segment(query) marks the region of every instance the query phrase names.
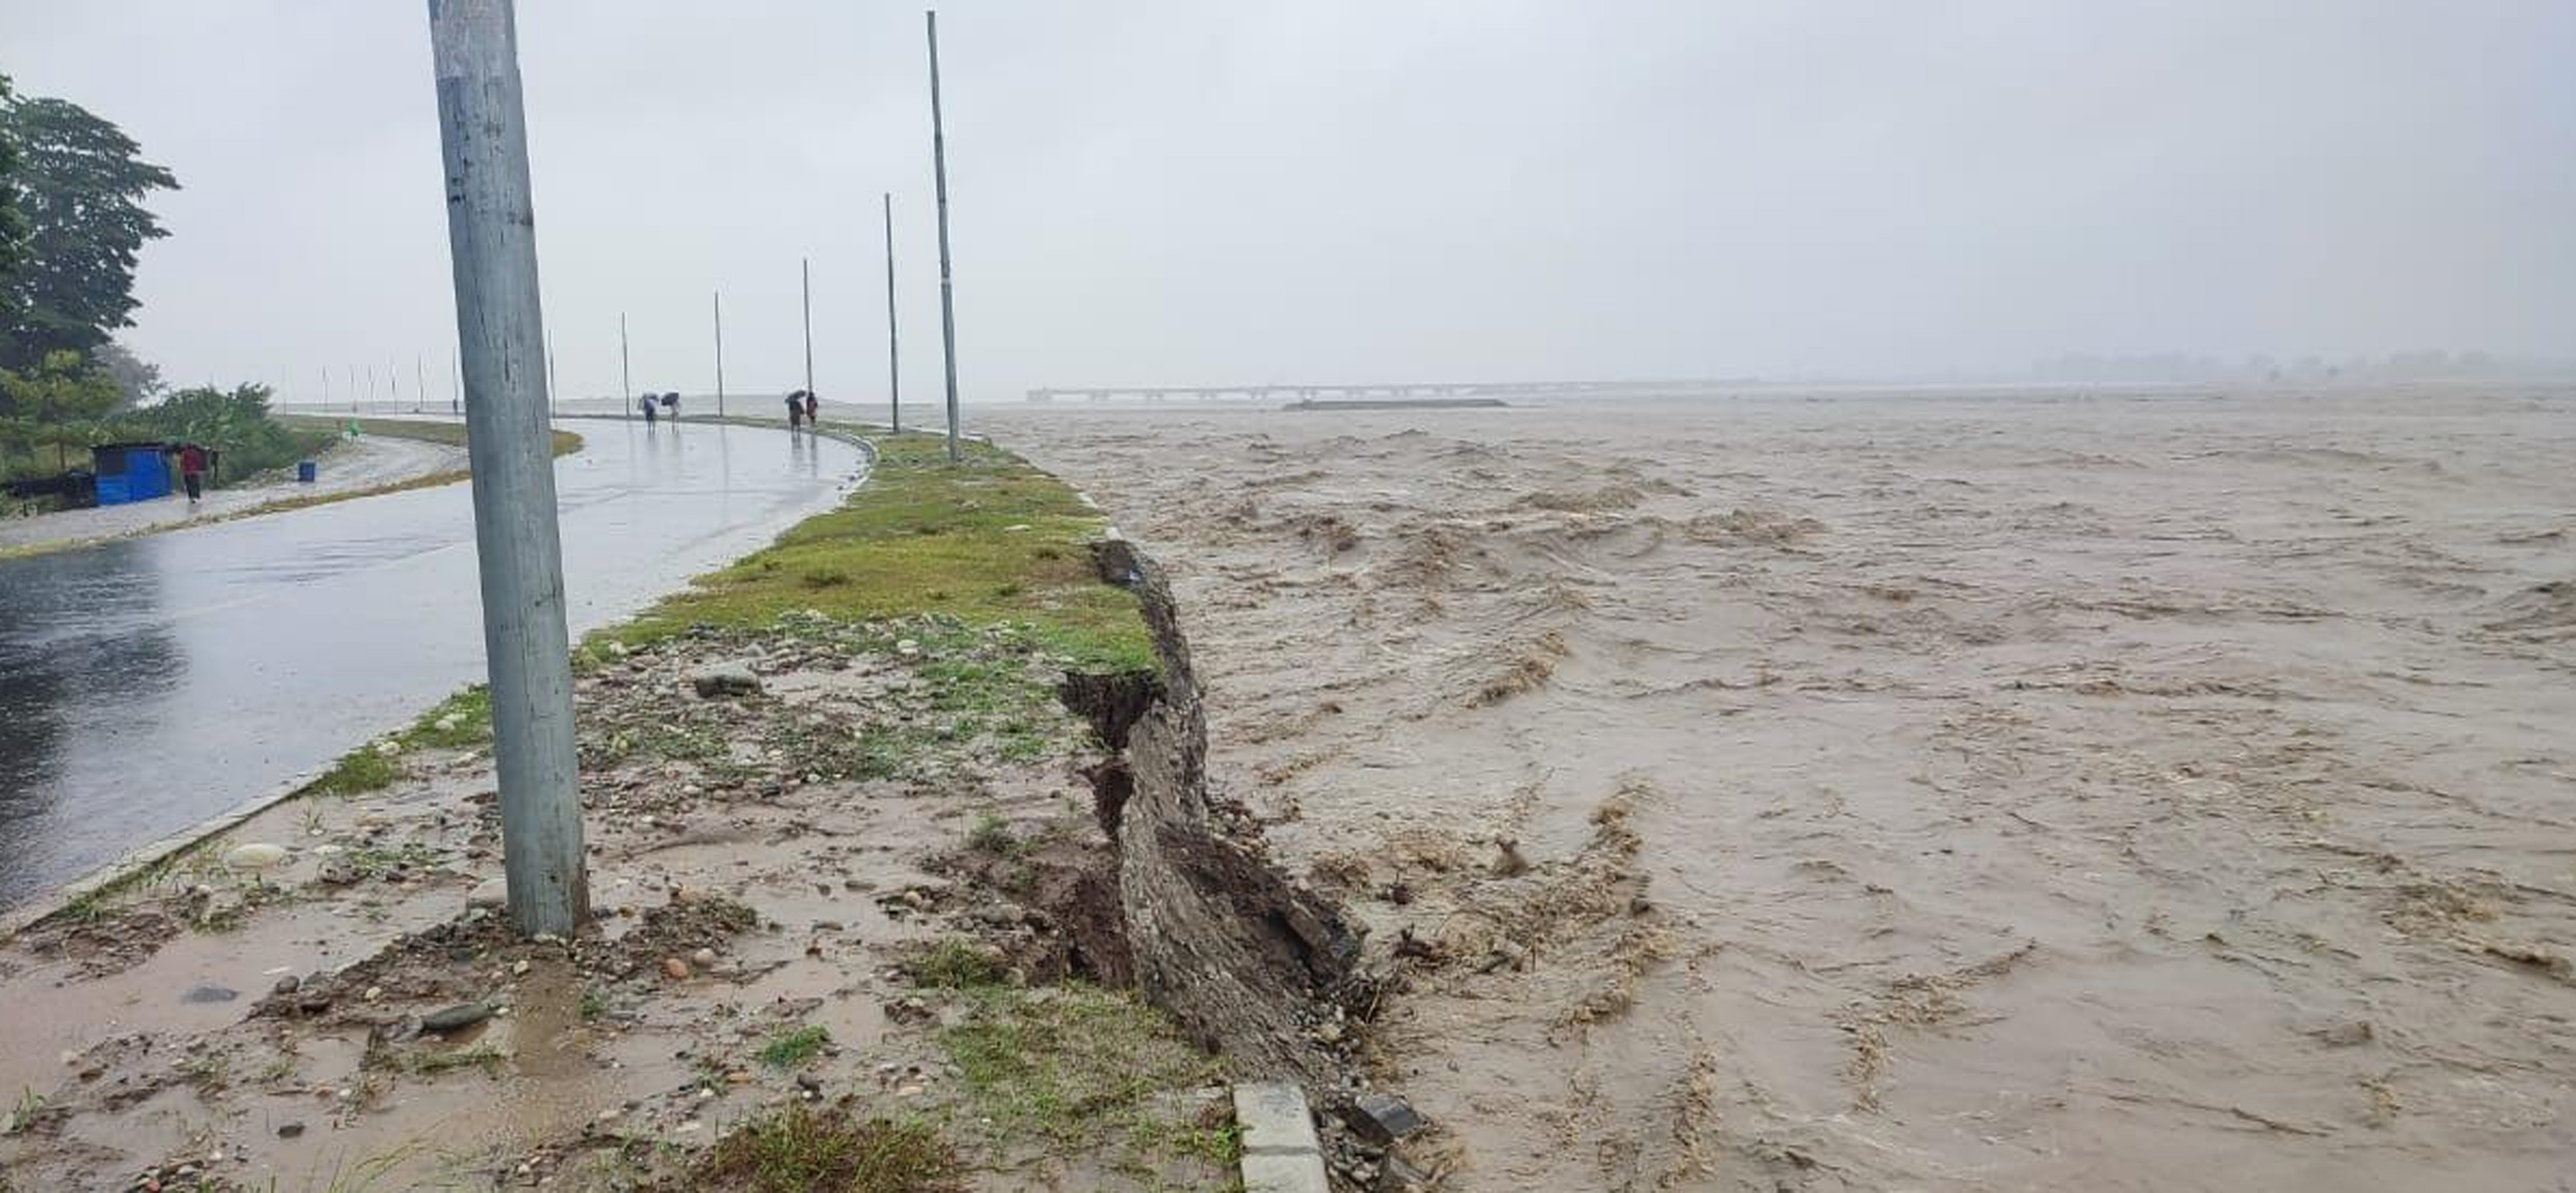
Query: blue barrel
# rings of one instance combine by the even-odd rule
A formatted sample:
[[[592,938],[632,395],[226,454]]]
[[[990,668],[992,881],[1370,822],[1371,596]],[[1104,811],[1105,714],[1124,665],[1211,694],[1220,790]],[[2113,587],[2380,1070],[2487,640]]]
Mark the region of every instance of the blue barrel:
[[[298,463],[296,473],[299,482],[308,484],[313,483],[317,480],[318,470],[317,464],[314,460],[306,459]]]

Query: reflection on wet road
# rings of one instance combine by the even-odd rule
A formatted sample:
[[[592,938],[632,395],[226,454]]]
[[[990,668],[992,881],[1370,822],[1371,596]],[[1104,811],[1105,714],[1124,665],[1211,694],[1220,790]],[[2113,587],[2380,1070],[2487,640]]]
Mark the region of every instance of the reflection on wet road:
[[[316,768],[484,674],[469,490],[462,483],[0,563],[0,842],[0,910]],[[862,472],[855,447],[766,429],[576,422],[586,449],[556,463],[571,625],[575,634],[618,618],[833,502]]]

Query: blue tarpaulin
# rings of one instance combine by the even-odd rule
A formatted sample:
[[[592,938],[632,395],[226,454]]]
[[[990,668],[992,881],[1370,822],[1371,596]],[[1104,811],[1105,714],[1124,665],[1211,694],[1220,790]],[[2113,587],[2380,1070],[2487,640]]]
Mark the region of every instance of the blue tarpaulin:
[[[170,469],[163,454],[165,444],[155,442],[99,445],[93,448],[97,504],[103,506],[166,497],[171,491]]]

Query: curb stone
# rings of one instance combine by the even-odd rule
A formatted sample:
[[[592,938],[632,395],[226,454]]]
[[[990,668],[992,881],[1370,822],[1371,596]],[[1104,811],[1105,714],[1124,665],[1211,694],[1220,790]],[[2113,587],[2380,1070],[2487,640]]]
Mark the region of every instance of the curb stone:
[[[1233,1100],[1242,1142],[1241,1174],[1244,1193],[1328,1193],[1329,1187],[1312,1114],[1301,1088],[1289,1083],[1250,1083],[1234,1086]]]

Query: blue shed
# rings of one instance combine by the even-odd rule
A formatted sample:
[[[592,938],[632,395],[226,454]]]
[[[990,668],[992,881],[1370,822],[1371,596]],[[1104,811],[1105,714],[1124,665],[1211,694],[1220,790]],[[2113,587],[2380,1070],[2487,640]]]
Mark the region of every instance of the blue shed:
[[[167,496],[171,490],[169,467],[163,454],[165,446],[162,442],[99,445],[93,448],[97,504],[102,506],[154,499]]]

